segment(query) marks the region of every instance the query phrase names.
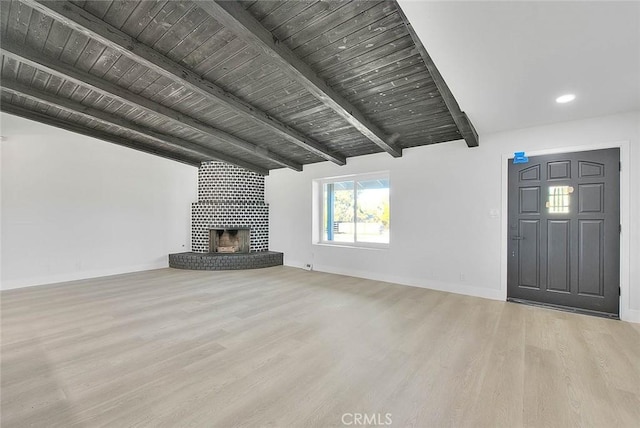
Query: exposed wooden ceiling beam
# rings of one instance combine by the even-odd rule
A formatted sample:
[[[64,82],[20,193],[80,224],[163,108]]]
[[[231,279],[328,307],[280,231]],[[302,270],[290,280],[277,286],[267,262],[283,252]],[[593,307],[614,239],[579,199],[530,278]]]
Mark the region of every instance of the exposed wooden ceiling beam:
[[[346,164],[346,158],[342,155],[334,152],[318,142],[287,125],[270,116],[266,113],[210,82],[203,79],[195,73],[124,33],[81,8],[69,2],[37,0],[20,0],[20,2],[109,47],[162,75],[180,83],[190,90],[203,96],[214,99],[236,113],[265,126],[287,140],[323,158],[341,165]]]
[[[414,29],[399,5],[396,3],[396,7],[400,16],[428,70],[450,113],[462,136],[469,147],[475,147],[479,146],[479,137],[473,125],[467,115],[460,108],[455,98],[425,48]]]
[[[189,152],[196,156],[202,157],[207,160],[218,160],[230,163],[263,175],[268,175],[270,170],[199,145],[174,136],[163,134],[144,127],[107,112],[81,104],[72,100],[41,91],[14,81],[2,80],[2,90],[15,95],[24,97],[33,101],[42,103],[51,107],[57,108],[69,113],[79,115],[99,122],[108,126],[116,126],[146,138],[154,140],[161,144],[183,151]]]
[[[175,161],[187,164],[195,167],[199,167],[201,162],[196,158],[183,156],[170,152],[152,148],[143,144],[114,135],[88,128],[63,120],[49,116],[45,114],[8,103],[2,103],[0,106],[0,111],[16,116],[42,123],[72,132],[112,143],[139,151],[166,158]]]
[[[278,41],[276,37],[238,3],[234,1],[194,1],[197,5],[217,21],[233,32],[241,39],[264,52],[284,72],[299,83],[319,100],[338,114],[374,143],[393,156],[399,158],[402,154],[402,148],[396,144],[397,136],[388,136],[375,124],[346,99],[335,91],[321,78],[315,73],[311,67],[299,58],[286,46]]]
[[[302,165],[291,160],[220,130],[191,117],[127,90],[119,86],[72,66],[36,53],[23,46],[15,45],[7,41],[3,43],[1,50],[2,54],[23,63],[79,85],[84,86],[103,95],[143,110],[150,114],[162,116],[169,120],[174,121],[223,142],[245,150],[255,155],[298,171],[302,171]]]

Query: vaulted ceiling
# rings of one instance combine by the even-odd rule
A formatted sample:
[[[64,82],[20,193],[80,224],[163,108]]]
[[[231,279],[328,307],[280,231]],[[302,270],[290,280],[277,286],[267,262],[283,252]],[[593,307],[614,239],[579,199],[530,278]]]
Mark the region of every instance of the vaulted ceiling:
[[[301,170],[303,165],[327,160],[343,165],[348,157],[383,152],[398,158],[404,148],[464,139],[469,147],[478,146],[478,136],[396,2],[363,0],[343,1],[75,1],[10,0],[0,2],[2,65],[2,90],[1,111],[193,165],[209,160],[222,160],[266,175],[273,168]]]

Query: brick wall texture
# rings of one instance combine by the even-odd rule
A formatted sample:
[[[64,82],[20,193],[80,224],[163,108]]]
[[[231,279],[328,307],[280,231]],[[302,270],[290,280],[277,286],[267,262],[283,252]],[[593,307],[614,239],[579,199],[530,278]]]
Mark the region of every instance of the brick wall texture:
[[[209,251],[209,229],[216,228],[234,229],[239,228],[250,228],[250,252],[268,251],[268,206],[264,201],[264,176],[238,167],[221,162],[205,162],[200,165],[198,176],[198,202],[192,204],[192,251],[198,253],[205,253]]]

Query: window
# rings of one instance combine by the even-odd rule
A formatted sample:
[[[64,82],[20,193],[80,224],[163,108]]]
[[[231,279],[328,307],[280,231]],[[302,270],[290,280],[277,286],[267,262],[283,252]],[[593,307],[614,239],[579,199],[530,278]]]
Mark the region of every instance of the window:
[[[573,187],[567,186],[550,186],[548,190],[548,200],[546,206],[548,209],[549,213],[569,213],[569,209],[570,205],[569,202],[570,194],[574,191]]]
[[[317,187],[321,202],[319,206],[321,215],[318,215],[320,234],[316,242],[365,246],[386,246],[389,242],[390,229],[389,224],[389,177],[387,172],[377,174],[363,175],[317,180]]]

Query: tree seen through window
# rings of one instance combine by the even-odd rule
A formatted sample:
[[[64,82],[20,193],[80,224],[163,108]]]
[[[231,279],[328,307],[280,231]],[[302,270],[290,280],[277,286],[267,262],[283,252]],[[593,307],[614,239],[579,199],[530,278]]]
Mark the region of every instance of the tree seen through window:
[[[387,177],[378,179],[333,181],[324,184],[323,199],[323,223],[324,227],[323,240],[337,242],[389,243],[389,181]]]

